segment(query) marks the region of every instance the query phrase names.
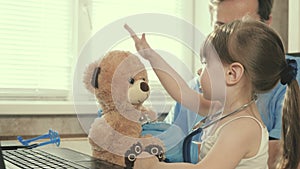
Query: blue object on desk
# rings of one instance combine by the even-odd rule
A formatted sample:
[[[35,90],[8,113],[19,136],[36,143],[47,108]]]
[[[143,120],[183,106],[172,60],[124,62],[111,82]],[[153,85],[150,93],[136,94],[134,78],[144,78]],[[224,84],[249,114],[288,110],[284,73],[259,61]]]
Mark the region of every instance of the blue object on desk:
[[[55,131],[51,129],[50,128],[49,133],[33,138],[25,140],[21,137],[23,136],[17,136],[17,138],[22,145],[26,146],[30,146],[29,144],[34,141],[36,141],[42,139],[50,139],[49,141],[41,142],[43,143],[34,144],[35,146],[33,147],[43,146],[49,144],[56,144],[54,145],[59,146],[60,144],[60,138],[58,132]]]
[[[151,123],[145,124],[141,127],[143,127],[142,135],[145,135],[150,134],[157,138],[158,138],[164,142],[164,147],[165,145],[166,150],[165,154],[166,158],[165,162],[182,162],[184,161],[183,150],[183,145],[184,139],[186,136],[179,126],[175,124],[170,124],[163,122],[155,122]],[[197,163],[198,159],[198,145],[194,144],[189,144],[188,153],[190,154],[189,159],[192,163]]]

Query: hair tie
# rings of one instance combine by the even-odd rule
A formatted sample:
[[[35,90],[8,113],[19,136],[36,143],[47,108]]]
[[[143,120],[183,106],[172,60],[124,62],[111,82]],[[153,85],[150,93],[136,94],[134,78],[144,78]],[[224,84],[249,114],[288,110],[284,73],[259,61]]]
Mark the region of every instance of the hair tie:
[[[287,65],[287,67],[282,71],[281,76],[281,84],[285,85],[286,84],[290,84],[292,80],[296,79],[297,73],[297,62],[293,59],[286,59]]]

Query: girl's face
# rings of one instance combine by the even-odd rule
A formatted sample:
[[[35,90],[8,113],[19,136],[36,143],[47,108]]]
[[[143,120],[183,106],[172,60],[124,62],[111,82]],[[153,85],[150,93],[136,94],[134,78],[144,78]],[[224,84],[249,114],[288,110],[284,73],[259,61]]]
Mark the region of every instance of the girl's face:
[[[202,62],[204,66],[204,68],[203,69],[199,69],[198,74],[201,72],[200,77],[200,83],[204,98],[208,100],[216,100],[223,101],[225,98],[226,89],[225,72],[224,70],[225,68],[221,62],[217,54],[214,54],[217,52],[210,52],[208,57],[204,60]]]

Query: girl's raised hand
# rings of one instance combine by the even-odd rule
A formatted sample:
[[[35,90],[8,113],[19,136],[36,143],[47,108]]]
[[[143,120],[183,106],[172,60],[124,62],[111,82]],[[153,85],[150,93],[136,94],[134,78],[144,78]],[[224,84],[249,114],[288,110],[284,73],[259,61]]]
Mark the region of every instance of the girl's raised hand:
[[[125,23],[124,27],[129,33],[134,41],[135,43],[135,45],[136,49],[141,56],[146,59],[150,59],[149,58],[153,53],[156,53],[151,48],[147,42],[145,36],[144,32],[142,35],[142,38],[137,37],[136,33],[126,24]]]

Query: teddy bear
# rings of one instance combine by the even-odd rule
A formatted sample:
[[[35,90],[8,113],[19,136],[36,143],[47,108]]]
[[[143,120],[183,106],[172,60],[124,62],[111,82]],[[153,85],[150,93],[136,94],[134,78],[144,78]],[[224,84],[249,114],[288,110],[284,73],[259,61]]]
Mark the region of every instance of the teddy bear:
[[[92,148],[93,156],[102,160],[122,166],[126,166],[126,158],[133,162],[138,154],[139,154],[148,147],[152,145],[152,149],[148,151],[150,154],[159,155],[163,154],[164,150],[164,146],[162,141],[149,135],[145,136],[141,136],[142,130],[142,125],[156,120],[156,113],[150,109],[143,106],[144,101],[149,97],[150,91],[147,74],[145,67],[138,57],[130,52],[117,50],[109,52],[102,58],[90,64],[87,68],[84,75],[84,82],[87,89],[94,94],[102,110],[102,115],[94,120],[89,131],[88,137]],[[158,145],[153,147],[153,145]]]

